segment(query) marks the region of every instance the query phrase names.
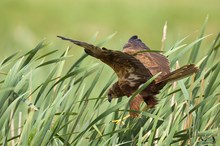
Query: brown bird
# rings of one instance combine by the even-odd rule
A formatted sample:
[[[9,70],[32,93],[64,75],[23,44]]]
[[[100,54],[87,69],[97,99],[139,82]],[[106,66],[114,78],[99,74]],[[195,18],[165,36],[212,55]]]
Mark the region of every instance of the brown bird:
[[[145,83],[152,77],[158,73],[162,73],[152,82],[130,102],[130,110],[131,108],[130,116],[135,117],[139,115],[135,111],[140,111],[140,104],[144,101],[150,109],[155,106],[158,102],[155,96],[156,96],[163,87],[169,82],[181,79],[185,77],[189,76],[198,71],[198,68],[193,64],[186,65],[176,70],[171,72],[169,62],[167,58],[163,55],[157,52],[146,52],[150,49],[136,36],[132,36],[124,46],[122,51],[116,51],[98,47],[88,43],[74,40],[60,36],[57,37],[71,42],[79,46],[83,47],[86,53],[100,60],[110,66],[114,70],[118,77],[118,81],[112,85],[108,92],[108,99],[110,103],[113,98],[119,98],[123,96],[131,96],[139,87],[141,85]]]

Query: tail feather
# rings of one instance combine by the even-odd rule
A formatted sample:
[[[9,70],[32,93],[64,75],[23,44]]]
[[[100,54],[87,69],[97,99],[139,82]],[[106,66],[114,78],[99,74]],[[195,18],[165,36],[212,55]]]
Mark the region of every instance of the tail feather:
[[[194,65],[196,64],[188,64],[190,65],[186,65],[168,74],[164,76],[160,79],[157,82],[157,84],[162,82],[167,83],[167,82],[171,82],[182,79],[183,78],[187,77],[193,74],[194,73],[198,72],[199,69]]]

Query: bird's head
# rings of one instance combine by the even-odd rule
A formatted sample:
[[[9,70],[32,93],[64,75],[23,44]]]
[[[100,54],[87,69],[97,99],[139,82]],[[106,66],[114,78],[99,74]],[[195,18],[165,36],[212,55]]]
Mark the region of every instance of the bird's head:
[[[109,90],[107,95],[109,103],[110,101],[111,103],[111,101],[113,97],[112,95],[113,95],[111,90]]]
[[[110,88],[107,95],[108,96],[108,100],[110,103],[113,98],[117,98],[116,94],[115,94],[111,88]]]
[[[119,98],[125,96],[125,95],[122,91],[117,81],[116,84],[115,82],[109,90],[108,91],[108,95],[107,93],[108,99],[108,100],[110,103],[112,99],[115,98]]]
[[[120,98],[124,96],[124,93],[120,91],[114,89],[117,89],[115,88],[110,88],[107,95],[108,97],[108,101],[111,102],[112,100],[112,99],[116,98]]]

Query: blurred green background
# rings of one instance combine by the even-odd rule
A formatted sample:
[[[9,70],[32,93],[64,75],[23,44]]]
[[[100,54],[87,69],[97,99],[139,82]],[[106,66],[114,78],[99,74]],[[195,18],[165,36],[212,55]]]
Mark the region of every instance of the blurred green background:
[[[0,13],[1,17],[0,24],[0,58],[2,59],[7,56],[16,51],[24,50],[26,51],[31,49],[40,41],[44,39],[51,44],[52,47],[64,47],[68,45],[56,38],[56,35],[62,35],[81,40],[88,41],[96,32],[100,32],[97,39],[100,40],[117,31],[117,35],[109,42],[105,46],[111,49],[120,49],[118,47],[123,45],[131,35],[136,34],[152,49],[160,49],[161,43],[162,30],[165,23],[167,20],[168,24],[166,47],[188,35],[191,35],[187,41],[195,40],[206,17],[209,16],[209,19],[205,34],[214,34],[204,41],[204,43],[213,39],[219,31],[220,25],[220,0],[193,0],[176,1],[170,0],[140,0],[136,1],[120,0],[46,0],[24,0],[20,1],[14,0],[0,0]]]

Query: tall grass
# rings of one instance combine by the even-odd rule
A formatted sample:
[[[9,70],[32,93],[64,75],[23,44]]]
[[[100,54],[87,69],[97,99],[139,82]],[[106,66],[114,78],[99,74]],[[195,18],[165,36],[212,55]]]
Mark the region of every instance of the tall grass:
[[[174,70],[179,57],[185,56],[187,52],[191,50],[189,62],[196,63],[200,70],[197,74],[188,78],[166,86],[158,96],[159,104],[153,109],[141,112],[141,117],[133,119],[126,119],[124,125],[117,125],[110,121],[121,118],[128,113],[129,98],[114,100],[111,104],[107,102],[106,93],[107,90],[114,80],[114,75],[104,80],[109,81],[101,88],[95,88],[101,79],[99,75],[103,72],[103,67],[96,63],[82,67],[82,63],[87,59],[87,55],[83,54],[78,60],[66,69],[65,62],[68,57],[69,47],[58,56],[55,49],[44,54],[40,53],[42,49],[48,48],[44,42],[39,43],[34,49],[25,54],[15,53],[1,61],[0,66],[0,125],[1,129],[0,134],[0,145],[42,146],[47,145],[55,146],[68,145],[116,145],[155,145],[159,146],[166,145],[220,145],[220,133],[219,128],[220,118],[220,106],[219,102],[220,90],[220,82],[219,78],[220,64],[219,58],[215,55],[220,46],[220,33],[207,50],[206,56],[197,56],[198,52],[203,49],[201,43],[206,37],[203,32],[193,43],[187,45],[183,45],[184,39],[176,42],[170,49],[165,52],[171,62],[171,66]],[[99,44],[101,45],[110,39],[111,36]],[[49,67],[49,71],[44,75],[41,74]]]

